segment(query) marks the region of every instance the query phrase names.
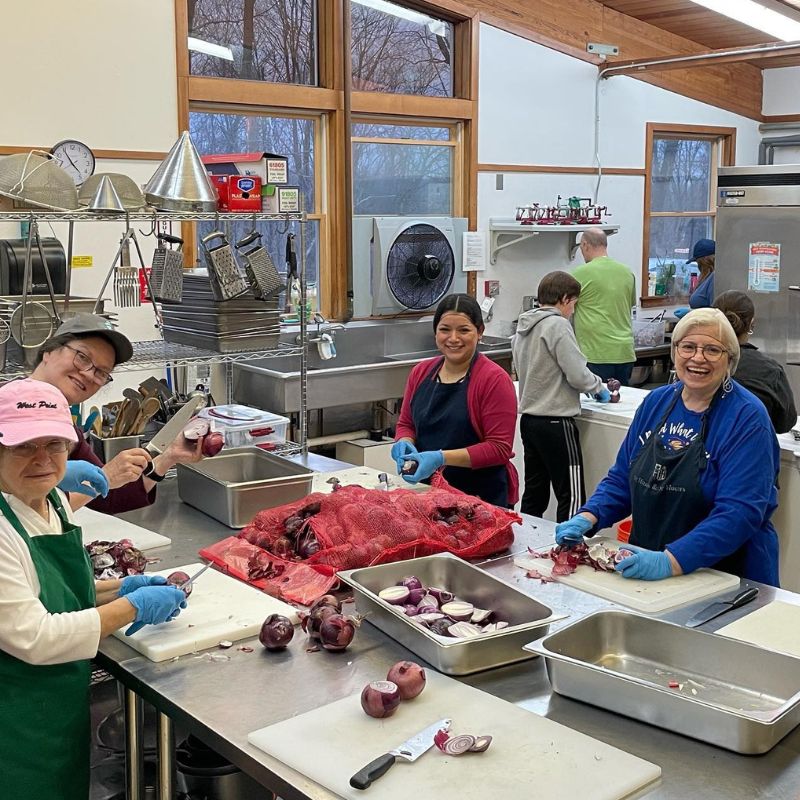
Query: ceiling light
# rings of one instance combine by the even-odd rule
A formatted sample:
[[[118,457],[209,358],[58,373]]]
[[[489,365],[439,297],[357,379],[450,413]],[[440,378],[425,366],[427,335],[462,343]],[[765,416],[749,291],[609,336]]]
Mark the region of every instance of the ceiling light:
[[[202,53],[230,61],[234,60],[232,50],[228,47],[216,44],[189,36],[188,39],[188,50]]]
[[[775,10],[752,0],[691,0],[696,4],[721,14],[756,29],[764,32],[777,39],[788,42],[800,40],[800,21],[796,18]]]

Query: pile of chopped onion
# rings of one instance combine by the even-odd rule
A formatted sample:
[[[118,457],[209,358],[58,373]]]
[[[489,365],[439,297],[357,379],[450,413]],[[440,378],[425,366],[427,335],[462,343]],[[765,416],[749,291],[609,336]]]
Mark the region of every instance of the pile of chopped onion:
[[[554,565],[551,571],[551,576],[541,574],[538,570],[532,569],[528,571],[528,577],[540,579],[544,582],[552,582],[559,576],[565,576],[574,573],[578,566],[584,565],[589,566],[596,571],[614,572],[615,565],[627,555],[627,551],[610,548],[600,542],[593,544],[584,542],[571,547],[556,546],[545,552],[539,552],[529,548],[529,554],[534,558],[549,559],[553,561]]]

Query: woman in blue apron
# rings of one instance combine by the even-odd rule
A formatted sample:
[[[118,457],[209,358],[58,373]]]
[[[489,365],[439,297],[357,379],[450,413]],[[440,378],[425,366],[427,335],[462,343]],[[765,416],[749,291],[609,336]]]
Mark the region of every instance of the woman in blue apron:
[[[678,382],[650,392],[638,410],[612,469],[577,515],[556,527],[556,542],[561,545],[572,546],[594,530],[606,528],[632,513],[631,554],[616,566],[624,577],[657,580],[708,566],[772,585],[778,585],[778,539],[770,518],[777,505],[776,479],[780,466],[780,450],[766,409],[756,397],[731,379],[740,355],[737,338],[725,315],[717,309],[699,309],[686,314],[673,331],[672,350]]]
[[[57,388],[28,378],[0,386],[0,604],[0,683],[3,687],[0,715],[0,793],[5,798],[58,798],[62,800],[87,800],[89,795],[89,659],[95,655],[100,639],[129,622],[160,624],[177,614],[185,600],[182,592],[155,576],[133,576],[120,581],[94,581],[92,568],[64,494],[55,488],[65,474],[68,449],[77,439],[66,400]]]
[[[399,472],[409,484],[427,480],[437,469],[442,468],[446,479],[455,488],[501,507],[513,506],[518,498],[518,478],[511,461],[517,414],[516,394],[509,376],[503,369],[476,350],[484,330],[480,307],[471,296],[454,293],[444,298],[436,309],[433,324],[437,347],[442,355],[419,363],[409,375],[392,451]]]

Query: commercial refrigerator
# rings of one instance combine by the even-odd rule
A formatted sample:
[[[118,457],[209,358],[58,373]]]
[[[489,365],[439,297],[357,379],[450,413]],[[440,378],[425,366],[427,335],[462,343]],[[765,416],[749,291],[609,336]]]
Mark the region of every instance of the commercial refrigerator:
[[[719,168],[716,237],[715,294],[734,289],[747,292],[755,304],[754,344],[785,367],[796,398],[800,398],[800,164]]]

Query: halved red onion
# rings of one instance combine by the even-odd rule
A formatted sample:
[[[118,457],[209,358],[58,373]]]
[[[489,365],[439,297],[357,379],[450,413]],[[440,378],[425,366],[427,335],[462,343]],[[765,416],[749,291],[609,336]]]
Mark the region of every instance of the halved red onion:
[[[431,611],[433,612],[418,613],[412,617],[413,620],[422,624],[429,624],[438,620],[445,618],[445,615],[438,611]]]
[[[404,586],[410,590],[420,589],[424,588],[422,583],[420,579],[416,576],[406,576],[398,582],[398,585]]]
[[[409,601],[410,590],[404,586],[392,586],[380,590],[378,594],[379,598],[391,604],[405,604]]]
[[[362,691],[360,700],[363,709],[367,715],[376,718],[382,718],[390,716],[394,713],[400,703],[401,699],[399,688],[395,683],[388,681],[375,681],[366,685]]]
[[[458,622],[470,620],[474,611],[474,606],[469,603],[461,601],[452,601],[442,605],[440,610],[448,616]]]
[[[425,596],[425,590],[422,588],[417,588],[415,589],[409,589],[408,602],[410,604],[418,605]]]
[[[467,622],[457,622],[448,627],[448,635],[458,638],[472,638],[480,635],[481,629],[478,627]]]
[[[433,587],[429,587],[427,592],[437,598],[440,603],[448,603],[455,599],[453,593],[441,588]]]
[[[475,624],[482,624],[488,622],[494,612],[492,610],[475,608],[471,616],[470,621]]]

